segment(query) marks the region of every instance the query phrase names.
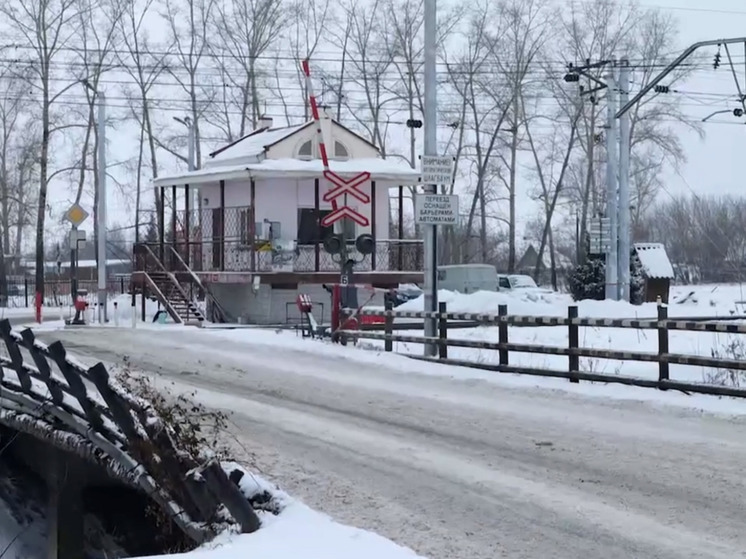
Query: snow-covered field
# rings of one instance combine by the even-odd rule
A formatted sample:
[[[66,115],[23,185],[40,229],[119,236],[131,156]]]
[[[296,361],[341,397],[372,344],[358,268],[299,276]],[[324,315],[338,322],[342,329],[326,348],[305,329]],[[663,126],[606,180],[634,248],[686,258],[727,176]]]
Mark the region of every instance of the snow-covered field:
[[[510,315],[566,317],[568,306],[577,304],[579,317],[656,319],[657,307],[652,303],[636,306],[614,301],[582,301],[575,304],[569,295],[536,291],[506,294],[502,293],[480,292],[469,295],[440,291],[439,300],[446,303],[449,312],[497,314],[498,305],[506,304]],[[670,293],[669,318],[686,317],[728,318],[746,315],[746,285],[724,284],[720,285],[674,286]],[[746,357],[746,336],[717,333],[669,331],[669,351],[674,353],[738,359]],[[646,330],[587,327],[579,329],[580,345],[587,348],[623,350],[656,353],[658,348],[657,331]],[[658,378],[658,363],[626,362],[593,358],[581,358],[581,371],[649,378]],[[564,327],[509,327],[509,341],[517,343],[563,347],[568,346],[568,329]],[[536,354],[510,353],[510,365],[549,369],[566,370],[568,363],[568,357]],[[713,371],[699,367],[670,365],[671,379],[683,381],[710,382]],[[449,357],[483,363],[498,363],[497,351],[449,347]],[[498,338],[497,327],[482,327],[473,329],[456,329],[449,331],[449,338],[496,342]],[[422,353],[421,344],[395,343],[394,350],[403,353]],[[424,301],[420,298],[401,305],[398,310],[422,311]],[[378,348],[383,346],[382,342],[365,341],[365,345]]]

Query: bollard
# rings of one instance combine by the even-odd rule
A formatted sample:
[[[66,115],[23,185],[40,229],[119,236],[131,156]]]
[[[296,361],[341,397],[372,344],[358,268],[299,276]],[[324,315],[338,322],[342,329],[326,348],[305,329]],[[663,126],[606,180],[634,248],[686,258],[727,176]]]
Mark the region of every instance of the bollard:
[[[118,302],[114,300],[114,319],[115,327],[119,327],[119,323],[118,306]]]
[[[133,302],[131,306],[131,316],[132,328],[134,329],[136,328],[137,320],[137,316],[136,305],[133,299]]]

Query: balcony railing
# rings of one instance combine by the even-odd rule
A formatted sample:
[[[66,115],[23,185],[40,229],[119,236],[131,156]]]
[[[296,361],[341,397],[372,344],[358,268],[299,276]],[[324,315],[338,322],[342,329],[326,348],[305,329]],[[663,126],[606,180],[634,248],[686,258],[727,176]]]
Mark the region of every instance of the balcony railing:
[[[267,243],[255,243],[253,252],[251,246],[236,240],[228,240],[221,242],[217,238],[208,241],[190,242],[188,252],[186,243],[176,243],[176,248],[184,261],[195,271],[210,272],[214,271],[239,272],[335,272],[340,270],[340,263],[320,245],[296,245],[290,250],[275,250]],[[358,271],[421,271],[423,263],[422,241],[394,240],[377,240],[375,253],[368,255],[360,255],[352,244],[348,246],[348,256],[358,262],[354,268]],[[170,268],[177,269],[171,266],[169,251],[164,251],[164,263]],[[159,249],[157,242],[155,246],[156,255]]]
[[[224,208],[221,226],[219,211],[208,210],[184,212],[179,210],[175,216],[167,211],[162,236],[160,231],[153,231],[153,222],[143,213],[140,220],[151,224],[146,231],[141,231],[141,240],[152,246],[155,254],[160,255],[169,269],[177,270],[178,262],[170,262],[174,255],[165,247],[172,245],[192,270],[206,272],[337,272],[341,266],[323,247],[321,243],[305,244],[284,241],[284,250],[278,250],[278,244],[258,239],[252,243],[250,234],[253,218],[250,208]],[[348,255],[359,263],[354,267],[358,271],[422,271],[424,262],[422,240],[377,239],[374,254],[360,255],[352,242],[348,246]]]

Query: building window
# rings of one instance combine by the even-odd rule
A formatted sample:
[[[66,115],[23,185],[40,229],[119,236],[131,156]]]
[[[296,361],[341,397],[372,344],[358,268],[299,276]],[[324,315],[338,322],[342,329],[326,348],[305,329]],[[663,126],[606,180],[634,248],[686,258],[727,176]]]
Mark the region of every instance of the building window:
[[[340,141],[335,141],[335,149],[334,153],[336,158],[345,159],[349,158],[349,154],[347,149]]]
[[[302,144],[298,152],[298,158],[305,159],[313,157],[313,144],[311,140],[310,140]]]
[[[321,243],[334,233],[334,226],[324,227],[320,225],[321,221],[325,217],[330,214],[332,210],[319,210],[317,215],[315,208],[298,208],[298,224],[297,245],[312,245],[317,242]],[[354,242],[356,234],[356,224],[351,220],[347,219],[345,223],[345,236],[348,241]]]

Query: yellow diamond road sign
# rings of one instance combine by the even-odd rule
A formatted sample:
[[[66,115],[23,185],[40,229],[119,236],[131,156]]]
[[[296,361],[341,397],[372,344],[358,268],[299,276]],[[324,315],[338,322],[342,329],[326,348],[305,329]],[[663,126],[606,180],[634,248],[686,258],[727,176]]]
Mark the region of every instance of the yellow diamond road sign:
[[[65,215],[65,217],[73,226],[77,227],[81,225],[87,218],[89,213],[78,204],[73,204],[70,208]]]

